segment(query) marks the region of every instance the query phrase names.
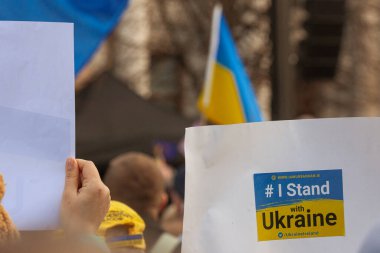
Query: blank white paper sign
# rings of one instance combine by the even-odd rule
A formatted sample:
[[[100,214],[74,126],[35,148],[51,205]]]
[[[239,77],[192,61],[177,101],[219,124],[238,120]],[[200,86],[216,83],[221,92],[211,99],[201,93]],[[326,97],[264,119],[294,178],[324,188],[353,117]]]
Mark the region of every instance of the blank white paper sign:
[[[308,253],[357,252],[362,247],[366,236],[380,223],[380,133],[380,118],[348,118],[340,119],[306,120],[270,122],[224,126],[210,126],[190,128],[186,131],[186,194],[183,245],[183,253],[229,253],[233,252],[246,253],[254,252],[265,253],[279,253],[310,252]],[[337,169],[342,170],[345,232],[344,236],[322,237],[295,239],[285,239],[281,237],[275,240],[259,241],[256,216],[254,174],[278,172],[294,172]],[[272,197],[268,192],[263,192],[263,197]],[[274,182],[280,178],[273,177]]]
[[[59,208],[64,183],[65,159],[75,155],[74,55],[73,42],[73,25],[68,23],[30,22],[21,22],[5,21],[0,23],[0,172],[4,177],[6,184],[6,191],[3,203],[19,230],[29,230],[52,229],[57,228],[59,219]]]

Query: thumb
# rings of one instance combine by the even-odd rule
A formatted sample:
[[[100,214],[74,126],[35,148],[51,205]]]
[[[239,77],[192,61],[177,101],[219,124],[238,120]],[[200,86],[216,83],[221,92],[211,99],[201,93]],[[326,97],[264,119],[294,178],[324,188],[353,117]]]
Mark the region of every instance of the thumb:
[[[78,165],[75,159],[73,158],[68,158],[66,161],[66,169],[65,186],[65,190],[64,188],[65,193],[76,193],[78,192],[79,182],[80,182],[79,175],[79,170]]]

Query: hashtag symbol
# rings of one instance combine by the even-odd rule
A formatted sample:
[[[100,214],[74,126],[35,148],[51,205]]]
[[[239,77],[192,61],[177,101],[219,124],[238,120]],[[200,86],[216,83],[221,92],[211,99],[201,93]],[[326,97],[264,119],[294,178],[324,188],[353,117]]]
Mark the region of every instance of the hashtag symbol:
[[[272,197],[274,188],[273,188],[272,184],[268,184],[266,188],[265,187],[265,192],[266,198],[270,198]]]

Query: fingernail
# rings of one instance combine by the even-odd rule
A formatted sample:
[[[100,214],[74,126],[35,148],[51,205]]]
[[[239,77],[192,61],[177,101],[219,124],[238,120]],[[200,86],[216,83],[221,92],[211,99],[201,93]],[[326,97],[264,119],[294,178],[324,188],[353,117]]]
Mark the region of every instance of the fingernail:
[[[69,170],[73,170],[74,166],[73,158],[69,158],[66,160],[66,164],[67,170],[71,171]]]

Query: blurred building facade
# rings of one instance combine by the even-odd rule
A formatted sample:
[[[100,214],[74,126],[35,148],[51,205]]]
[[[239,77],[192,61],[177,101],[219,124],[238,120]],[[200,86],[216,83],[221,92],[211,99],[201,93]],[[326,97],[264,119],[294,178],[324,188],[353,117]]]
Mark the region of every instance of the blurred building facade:
[[[342,47],[336,74],[330,87],[328,86],[323,87],[319,96],[323,102],[320,104],[318,109],[322,117],[343,116],[380,116],[380,13],[380,2],[375,0],[363,0],[359,1],[353,0],[347,0],[346,7],[346,20],[342,42]]]
[[[109,54],[113,72],[138,94],[160,105],[177,111],[189,118],[196,118],[198,114],[196,103],[200,89],[203,85],[209,45],[212,10],[217,1],[210,0],[195,0],[191,1],[177,0],[132,0],[129,8],[110,40],[109,46],[110,50]],[[269,12],[272,0],[259,0],[255,1],[245,0],[230,1],[226,0],[222,3],[243,60],[258,95],[260,105],[267,119],[270,119],[271,81],[270,83],[271,49],[270,31],[271,27]]]
[[[380,60],[379,56],[380,46],[380,3],[376,0],[291,0],[287,1],[271,0],[222,0],[222,4],[240,53],[257,94],[260,105],[266,119],[289,119],[305,115],[318,117],[367,116],[380,116]],[[199,116],[196,105],[198,94],[203,84],[209,45],[212,10],[217,0],[133,0],[116,30],[101,48],[91,64],[96,69],[108,69],[139,95],[161,106],[178,112],[188,118],[193,119]]]
[[[309,41],[309,53],[315,56],[311,61],[300,63],[305,71],[298,76],[297,94],[299,99],[297,107],[299,114],[310,114],[316,117],[341,117],[364,116],[380,116],[380,60],[379,56],[380,50],[380,2],[375,0],[310,0],[301,2],[307,12],[306,25],[311,25],[310,20],[315,23],[313,29],[308,29],[305,41]],[[310,48],[313,43],[321,48]]]

